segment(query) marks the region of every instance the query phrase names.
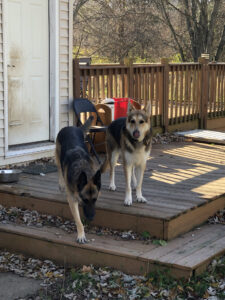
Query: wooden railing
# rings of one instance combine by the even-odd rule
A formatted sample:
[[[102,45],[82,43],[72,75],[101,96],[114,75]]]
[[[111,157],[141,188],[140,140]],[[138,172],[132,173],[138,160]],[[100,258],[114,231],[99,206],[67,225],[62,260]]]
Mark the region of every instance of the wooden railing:
[[[210,63],[204,58],[200,58],[198,63],[169,64],[168,59],[162,59],[160,64],[145,64],[139,65],[133,64],[129,66],[119,65],[102,65],[80,66],[77,60],[74,60],[74,98],[85,97],[98,103],[105,98],[131,98],[137,101],[144,106],[150,100],[152,105],[153,127],[162,127],[166,132],[170,127],[174,130],[180,128],[190,128],[194,127],[207,128],[207,119],[212,118],[225,117],[225,63]]]

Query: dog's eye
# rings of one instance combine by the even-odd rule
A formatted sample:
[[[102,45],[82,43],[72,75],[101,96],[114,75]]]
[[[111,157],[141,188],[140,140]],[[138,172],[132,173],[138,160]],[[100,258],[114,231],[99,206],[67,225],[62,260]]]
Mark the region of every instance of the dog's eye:
[[[134,124],[135,122],[135,120],[131,120],[130,123]]]
[[[142,120],[140,120],[139,123],[142,124],[145,122]]]

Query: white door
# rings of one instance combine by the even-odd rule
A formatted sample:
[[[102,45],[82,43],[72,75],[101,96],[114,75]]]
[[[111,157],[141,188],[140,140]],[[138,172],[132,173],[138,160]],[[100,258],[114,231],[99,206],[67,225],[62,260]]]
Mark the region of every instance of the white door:
[[[8,0],[8,62],[8,97],[9,145],[15,145],[49,140],[49,51],[48,0]]]

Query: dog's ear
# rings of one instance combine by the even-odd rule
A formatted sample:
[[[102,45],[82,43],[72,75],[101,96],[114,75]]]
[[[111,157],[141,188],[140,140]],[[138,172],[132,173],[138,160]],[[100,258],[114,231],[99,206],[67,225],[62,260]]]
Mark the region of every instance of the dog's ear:
[[[100,168],[95,174],[93,177],[93,182],[97,187],[99,191],[101,187],[101,173]]]
[[[151,116],[151,103],[149,100],[146,106],[145,106],[144,110],[149,117]]]
[[[82,190],[87,183],[87,177],[85,173],[83,172],[82,171],[78,179],[78,183],[77,185],[79,193],[81,190],[82,192]]]
[[[127,114],[128,116],[131,112],[132,111],[137,109],[132,105],[132,104],[130,100],[128,100]]]

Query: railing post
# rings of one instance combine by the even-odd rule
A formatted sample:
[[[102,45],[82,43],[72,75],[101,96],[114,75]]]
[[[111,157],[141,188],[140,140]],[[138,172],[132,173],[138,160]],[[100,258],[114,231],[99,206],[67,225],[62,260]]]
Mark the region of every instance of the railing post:
[[[163,67],[163,75],[162,94],[163,94],[162,101],[163,101],[162,106],[162,119],[163,131],[166,132],[168,131],[168,126],[169,122],[168,117],[169,96],[169,59],[167,58],[161,58],[161,64]]]
[[[200,91],[201,91],[200,100],[200,123],[199,125],[201,129],[207,129],[208,110],[209,92],[209,64],[208,66],[209,61],[210,60],[204,57],[200,57],[199,60],[198,60],[201,65],[201,83],[200,81],[201,86]]]
[[[128,98],[133,98],[134,96],[134,77],[133,73],[134,75],[133,66],[133,59],[131,58],[125,58],[124,61],[125,66],[128,68],[128,75],[127,73],[128,82],[127,86],[128,90],[127,92]]]
[[[134,98],[134,70],[133,65],[132,63],[129,67],[129,75],[128,79],[129,77],[128,81],[129,79],[128,90],[128,97],[130,98]]]
[[[74,98],[79,98],[80,96],[80,74],[79,61],[78,59],[74,59],[73,62],[73,94]]]

